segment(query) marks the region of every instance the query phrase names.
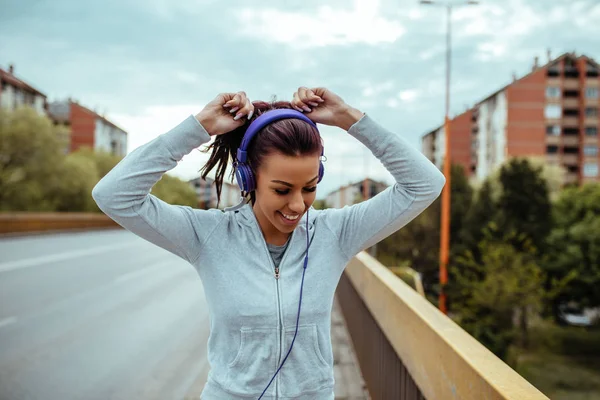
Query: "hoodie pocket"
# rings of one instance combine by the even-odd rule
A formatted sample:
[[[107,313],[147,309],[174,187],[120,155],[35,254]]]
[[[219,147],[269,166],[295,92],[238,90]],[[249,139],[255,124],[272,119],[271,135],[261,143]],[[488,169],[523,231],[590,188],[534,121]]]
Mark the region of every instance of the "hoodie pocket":
[[[240,332],[240,343],[236,357],[228,364],[228,368],[225,389],[236,394],[250,394],[261,393],[267,385],[272,377],[272,371],[276,370],[276,363],[277,345],[279,341],[276,328],[242,328]]]
[[[281,384],[280,389],[281,394],[286,397],[294,397],[304,393],[309,393],[327,387],[334,385],[332,367],[329,366],[321,353],[318,340],[317,327],[315,324],[298,326],[298,333],[294,342],[293,347],[283,367],[280,372],[280,380]],[[286,331],[282,358],[285,357],[294,337],[295,331],[295,326]]]

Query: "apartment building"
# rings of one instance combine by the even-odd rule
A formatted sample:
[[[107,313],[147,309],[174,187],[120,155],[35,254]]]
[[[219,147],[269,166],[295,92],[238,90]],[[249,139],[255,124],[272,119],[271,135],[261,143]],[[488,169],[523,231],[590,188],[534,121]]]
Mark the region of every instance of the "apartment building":
[[[24,81],[16,77],[14,71],[14,65],[10,64],[7,72],[0,68],[0,108],[11,110],[11,111],[22,106],[28,106],[33,108],[40,114],[45,114],[47,106],[47,96]]]
[[[214,179],[207,176],[205,180],[200,177],[188,181],[195,191],[198,199],[198,207],[204,209],[217,208],[217,192],[214,183]],[[240,190],[238,185],[224,181],[221,190],[221,196],[218,208],[222,209],[226,207],[230,207],[238,204],[240,197]]]
[[[450,149],[452,162],[463,166],[468,176],[477,180],[483,179],[510,157],[529,156],[543,158],[547,163],[564,167],[566,171],[565,184],[573,183],[578,184],[591,181],[600,181],[599,173],[600,161],[598,154],[598,134],[600,123],[598,118],[600,82],[600,65],[591,58],[573,53],[566,53],[552,60],[548,52],[548,63],[539,66],[536,56],[530,73],[519,79],[514,76],[512,82],[450,120]],[[441,169],[443,160],[445,141],[445,133],[443,125],[422,136],[422,152]]]
[[[365,179],[343,186],[333,191],[326,196],[325,203],[327,207],[337,208],[341,208],[347,205],[351,205],[366,199],[372,198],[379,193],[384,190],[389,186],[385,183],[376,181],[366,177]]]
[[[55,123],[64,125],[69,128],[70,138],[69,147],[66,152],[73,152],[82,147],[89,147],[95,150],[105,151],[120,157],[124,157],[127,153],[127,132],[103,116],[80,104],[70,99],[63,101],[58,101],[50,103],[48,107],[48,115]]]

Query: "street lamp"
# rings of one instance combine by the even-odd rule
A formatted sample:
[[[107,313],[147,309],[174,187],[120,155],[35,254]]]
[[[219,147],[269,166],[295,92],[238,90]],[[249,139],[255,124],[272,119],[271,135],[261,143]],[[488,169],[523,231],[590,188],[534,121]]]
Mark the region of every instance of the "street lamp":
[[[480,4],[475,0],[471,0],[458,2],[427,0],[420,0],[420,4],[428,5],[441,6],[445,7],[447,12],[446,49],[446,69],[445,100],[445,115],[444,122],[445,142],[443,172],[446,179],[446,184],[442,192],[441,228],[440,243],[440,266],[439,275],[440,285],[439,308],[443,313],[447,313],[446,298],[444,287],[447,283],[448,279],[447,267],[449,255],[450,231],[450,187],[451,183],[450,179],[451,171],[450,136],[449,116],[450,100],[450,81],[451,59],[451,25],[452,7]]]

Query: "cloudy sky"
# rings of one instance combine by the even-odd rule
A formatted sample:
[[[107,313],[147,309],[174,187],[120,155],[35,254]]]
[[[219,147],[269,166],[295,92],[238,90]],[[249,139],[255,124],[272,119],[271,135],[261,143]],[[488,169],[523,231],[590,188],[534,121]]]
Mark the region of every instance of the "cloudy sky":
[[[418,0],[304,0],[300,1],[146,0],[108,0],[91,2],[76,0],[0,0],[0,68],[15,64],[15,74],[48,95],[50,101],[72,97],[106,115],[129,132],[129,152],[167,130],[192,113],[196,113],[219,92],[245,90],[251,99],[290,99],[297,86],[325,86],[341,95],[348,103],[364,111],[420,149],[420,136],[442,123],[444,106],[445,15],[442,7],[419,5]],[[452,115],[457,113],[509,82],[514,72],[520,77],[530,71],[535,55],[545,64],[549,48],[553,57],[571,50],[600,60],[600,2],[596,0],[480,0],[480,5],[456,7],[453,14]],[[319,199],[340,185],[369,176],[392,183],[391,176],[360,143],[337,128],[322,128],[327,160],[325,177],[318,190]],[[208,156],[197,151],[188,156],[170,173],[186,179],[194,178]]]

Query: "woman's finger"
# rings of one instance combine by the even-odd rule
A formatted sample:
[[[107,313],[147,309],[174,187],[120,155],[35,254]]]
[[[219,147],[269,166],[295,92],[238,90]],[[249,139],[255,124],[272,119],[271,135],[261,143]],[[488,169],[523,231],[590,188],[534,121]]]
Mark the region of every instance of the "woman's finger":
[[[311,89],[304,87],[300,87],[298,93],[299,91],[300,100],[306,104],[310,105],[311,106],[316,107],[320,104],[317,102],[320,98],[320,97],[314,94],[314,93]]]
[[[299,91],[294,94],[294,105],[302,110],[297,111],[301,111],[310,112],[311,110],[309,106],[301,100],[302,96],[299,89]]]
[[[230,113],[234,113],[240,109],[244,105],[241,93],[243,93],[244,92],[239,92],[234,95],[233,99],[229,102],[227,103],[230,103],[232,107],[229,111]]]
[[[317,106],[324,101],[321,97],[314,93],[315,92],[311,89],[307,89],[306,95],[307,97],[307,102],[313,106]]]
[[[234,120],[237,120],[246,115],[250,119],[252,114],[254,110],[254,108],[251,102],[247,99],[246,98],[244,106],[240,108],[236,115],[234,116]]]

